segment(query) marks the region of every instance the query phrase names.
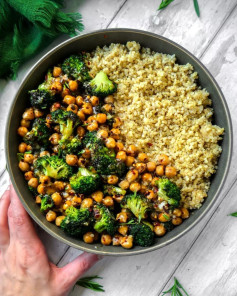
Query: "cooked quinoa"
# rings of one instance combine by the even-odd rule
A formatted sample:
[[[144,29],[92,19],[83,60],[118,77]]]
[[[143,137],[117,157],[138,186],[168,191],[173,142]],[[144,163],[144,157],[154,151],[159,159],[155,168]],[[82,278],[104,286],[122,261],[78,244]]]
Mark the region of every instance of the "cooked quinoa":
[[[98,71],[102,70],[108,74],[110,78],[118,84],[118,91],[114,94],[115,100],[115,111],[122,121],[121,132],[126,145],[135,143],[140,150],[146,152],[151,160],[156,161],[158,155],[164,153],[169,155],[172,164],[176,167],[178,174],[173,180],[181,189],[183,205],[190,209],[199,208],[207,195],[210,184],[210,177],[216,171],[218,158],[222,150],[218,142],[222,137],[224,129],[211,123],[213,112],[208,92],[197,84],[198,73],[194,72],[192,64],[181,65],[177,64],[175,55],[168,55],[154,52],[147,48],[141,48],[140,44],[135,42],[127,42],[127,45],[117,44],[112,44],[108,47],[98,48],[88,56],[88,65],[91,70],[91,75],[95,75]]]

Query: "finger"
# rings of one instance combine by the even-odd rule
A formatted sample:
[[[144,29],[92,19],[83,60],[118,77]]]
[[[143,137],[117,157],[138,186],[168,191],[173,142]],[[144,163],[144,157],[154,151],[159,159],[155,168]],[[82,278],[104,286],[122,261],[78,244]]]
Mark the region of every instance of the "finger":
[[[16,239],[21,243],[27,244],[30,243],[32,244],[33,240],[39,240],[36,233],[30,218],[22,205],[12,185],[10,187],[10,197],[11,201],[10,206],[8,212],[8,217],[10,233],[10,237]]]
[[[69,263],[60,270],[59,277],[61,279],[65,286],[69,287],[74,285],[79,278],[100,259],[101,259],[98,255],[87,253],[83,253],[71,262]]]
[[[8,210],[10,203],[10,193],[9,189],[7,190],[6,190],[2,197],[0,199],[0,240],[0,247],[1,249],[5,247],[9,244],[9,239],[10,239],[9,235],[8,218]]]

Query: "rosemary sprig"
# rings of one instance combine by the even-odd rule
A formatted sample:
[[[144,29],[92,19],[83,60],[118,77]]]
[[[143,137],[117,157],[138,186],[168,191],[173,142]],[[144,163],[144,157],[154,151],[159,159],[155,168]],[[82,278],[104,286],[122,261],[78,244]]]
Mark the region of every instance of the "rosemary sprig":
[[[84,277],[79,279],[76,283],[76,285],[89,289],[90,289],[97,292],[105,292],[103,286],[93,280],[98,279],[102,279],[101,277],[97,276],[91,276],[89,277]]]
[[[230,216],[237,217],[237,212],[235,212],[230,214],[228,215]]]
[[[188,294],[183,287],[175,277],[174,280],[174,285],[168,290],[161,293],[163,293],[162,296],[166,294],[171,294],[171,296],[189,296]],[[186,294],[182,294],[183,291]]]
[[[165,8],[171,3],[175,0],[161,0],[160,6],[159,6],[158,10],[161,10]],[[198,0],[193,0],[195,10],[198,17],[200,17],[200,12],[199,7]]]

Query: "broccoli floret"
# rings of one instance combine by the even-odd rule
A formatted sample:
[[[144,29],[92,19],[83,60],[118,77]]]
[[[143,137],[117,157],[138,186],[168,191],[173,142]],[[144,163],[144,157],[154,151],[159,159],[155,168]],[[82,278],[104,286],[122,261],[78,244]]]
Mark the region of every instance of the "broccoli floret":
[[[36,118],[33,123],[32,128],[28,133],[24,136],[23,141],[32,146],[33,149],[38,150],[42,148],[47,148],[49,144],[50,130],[46,125],[46,123],[45,119],[41,118]]]
[[[31,186],[28,186],[29,189],[31,193],[35,196],[39,195],[38,194],[37,189]]]
[[[99,233],[105,231],[109,234],[113,236],[117,229],[117,224],[115,218],[109,210],[108,208],[103,205],[99,204],[94,207],[94,213],[96,221],[94,225],[94,229]]]
[[[47,73],[47,75],[45,77],[45,81],[41,84],[38,86],[39,91],[40,90],[46,90],[50,92],[52,96],[53,95],[56,93],[52,90],[51,91],[51,86],[54,80],[54,78],[50,69]]]
[[[67,154],[79,155],[79,154],[81,150],[82,144],[80,138],[76,136],[71,140],[59,141],[59,151],[58,155],[61,156],[61,154],[64,158]]]
[[[141,220],[141,219],[145,219],[147,215],[147,211],[151,210],[151,206],[148,200],[142,195],[135,192],[134,194],[129,194],[124,197],[121,202],[121,207],[129,209],[138,219],[139,223]]]
[[[159,179],[156,184],[157,184],[159,188],[158,193],[159,197],[168,202],[169,205],[176,207],[178,207],[181,199],[180,190],[175,183],[171,182],[169,179],[165,178],[161,179]]]
[[[62,134],[61,142],[66,140],[72,135],[74,128],[80,124],[81,122],[79,118],[76,114],[71,111],[65,111],[60,109],[56,109],[58,110],[52,112],[51,115],[52,121],[60,125],[60,131]]]
[[[91,79],[91,76],[89,74],[88,68],[85,63],[84,60],[84,58],[82,54],[78,55],[73,55],[66,59],[64,61],[62,65],[62,69],[64,73],[68,75],[69,77],[73,77],[73,78],[82,82],[86,81]]]
[[[107,74],[102,71],[100,71],[93,79],[88,82],[86,82],[85,81],[84,86],[89,93],[100,97],[105,97],[115,92],[117,88],[117,85],[112,81],[108,78]]]
[[[37,89],[35,90],[33,90],[29,91],[30,97],[30,102],[33,107],[44,110],[45,109],[49,108],[55,101],[55,96],[53,96],[51,92],[47,90],[43,90]]]
[[[113,196],[120,195],[124,195],[126,194],[126,190],[124,190],[119,187],[118,187],[111,185],[105,185],[103,189],[104,194],[106,195]]]
[[[90,211],[87,209],[78,209],[72,206],[65,210],[65,212],[66,216],[61,223],[60,226],[66,233],[72,236],[79,237],[80,237],[89,230],[90,230],[90,226],[92,219]]]
[[[34,174],[37,176],[45,175],[51,177],[55,179],[66,179],[70,176],[72,175],[72,167],[67,164],[64,160],[55,155],[51,156],[47,156],[39,157],[34,163]]]
[[[41,212],[45,212],[50,209],[54,206],[54,203],[50,195],[44,194],[46,195],[40,195],[41,199],[41,206],[40,208]]]
[[[172,221],[169,221],[162,223],[165,228],[166,232],[168,232],[172,230],[173,230],[174,226],[172,223]]]
[[[129,225],[130,234],[133,236],[134,244],[137,245],[144,247],[147,247],[152,245],[154,241],[154,233],[152,230],[152,224],[151,226],[143,223],[137,223]]]
[[[78,172],[70,178],[70,184],[72,188],[73,189],[78,193],[82,194],[86,194],[88,195],[92,193],[97,190],[100,186],[101,180],[100,181],[100,176],[96,173],[93,172],[86,168],[79,168]]]
[[[98,137],[96,132],[87,132],[82,141],[84,147],[88,148],[92,150],[100,149],[100,148],[104,147],[104,143],[102,139]]]

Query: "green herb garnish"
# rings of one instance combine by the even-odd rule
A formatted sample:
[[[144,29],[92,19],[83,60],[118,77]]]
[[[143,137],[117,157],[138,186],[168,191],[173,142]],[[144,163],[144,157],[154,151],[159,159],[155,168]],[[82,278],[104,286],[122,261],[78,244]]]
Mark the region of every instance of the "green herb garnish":
[[[24,159],[24,154],[30,154],[33,152],[29,151],[24,152],[26,153],[17,153],[17,157],[19,162]]]
[[[230,216],[237,217],[237,212],[235,212],[230,214],[228,215]]]
[[[89,277],[84,277],[80,279],[76,282],[76,285],[78,285],[85,288],[90,289],[97,292],[105,292],[104,288],[103,287],[103,286],[93,280],[98,279],[102,279],[101,277],[97,276],[91,276]]]
[[[162,296],[166,294],[171,294],[171,296],[189,296],[188,294],[183,287],[175,277],[174,278],[174,285],[168,290],[161,293],[163,293]],[[182,291],[186,294],[181,294],[183,293],[180,291]]]
[[[200,17],[200,12],[199,7],[198,0],[193,0],[195,10],[198,17]]]
[[[168,5],[174,1],[175,0],[162,0],[158,9],[159,10],[161,10],[167,7]],[[195,10],[198,17],[200,17],[200,12],[199,7],[198,0],[193,0]]]

